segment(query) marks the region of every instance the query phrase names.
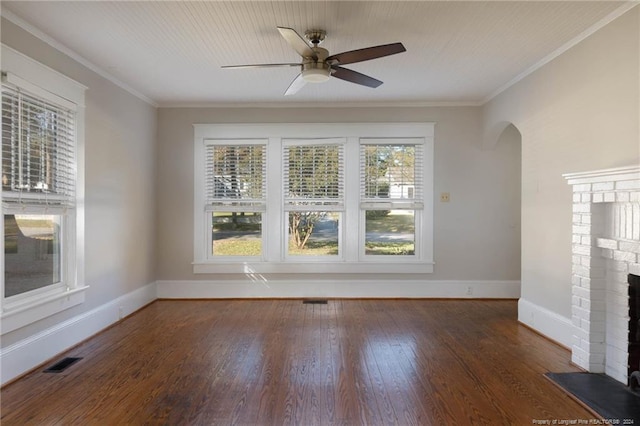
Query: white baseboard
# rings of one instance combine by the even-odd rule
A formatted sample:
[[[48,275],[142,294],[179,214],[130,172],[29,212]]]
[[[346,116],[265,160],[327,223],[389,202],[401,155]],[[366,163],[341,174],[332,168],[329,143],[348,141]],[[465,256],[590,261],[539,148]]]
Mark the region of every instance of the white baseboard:
[[[574,327],[570,319],[556,313],[520,297],[518,304],[518,321],[537,331],[551,339],[568,348],[571,348],[574,331]]]
[[[69,319],[0,350],[0,384],[4,384],[25,373],[106,328],[126,316],[138,310],[156,299],[156,283],[151,283],[94,309]]]
[[[400,280],[396,281],[380,280],[265,280],[256,278],[255,280],[219,281],[215,280],[203,281],[157,281],[158,298],[163,299],[198,298],[292,298],[315,297],[338,298],[501,298],[516,299],[520,297],[520,281],[456,281]]]

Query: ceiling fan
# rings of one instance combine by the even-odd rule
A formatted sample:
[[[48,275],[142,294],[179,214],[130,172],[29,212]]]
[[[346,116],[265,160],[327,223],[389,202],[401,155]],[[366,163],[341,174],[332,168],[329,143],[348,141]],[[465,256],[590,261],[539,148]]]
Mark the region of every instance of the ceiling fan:
[[[271,67],[300,67],[301,71],[286,90],[285,95],[292,95],[299,91],[306,83],[319,83],[327,81],[331,76],[353,83],[373,88],[380,86],[383,82],[358,72],[342,67],[342,65],[350,64],[374,59],[407,51],[401,42],[371,47],[329,55],[328,50],[317,46],[326,38],[326,32],[322,30],[309,30],[305,32],[306,41],[293,29],[285,27],[277,27],[281,35],[302,58],[302,63],[282,63],[222,66],[222,68],[248,68]]]

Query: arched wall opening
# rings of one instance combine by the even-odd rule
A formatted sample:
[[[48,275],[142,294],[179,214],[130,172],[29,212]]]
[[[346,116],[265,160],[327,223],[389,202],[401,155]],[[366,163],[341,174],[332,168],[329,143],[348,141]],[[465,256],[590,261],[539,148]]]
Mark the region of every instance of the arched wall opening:
[[[499,151],[505,150],[510,152],[510,156],[519,160],[511,165],[512,169],[510,174],[513,178],[508,182],[504,182],[501,189],[507,202],[508,210],[504,215],[508,225],[507,231],[511,240],[511,247],[518,247],[517,253],[511,253],[509,260],[513,267],[519,271],[518,280],[521,280],[522,274],[521,258],[522,248],[522,233],[521,229],[522,217],[522,135],[515,125],[511,123],[504,122],[495,127],[503,129],[496,136],[496,138],[491,145],[490,150]]]

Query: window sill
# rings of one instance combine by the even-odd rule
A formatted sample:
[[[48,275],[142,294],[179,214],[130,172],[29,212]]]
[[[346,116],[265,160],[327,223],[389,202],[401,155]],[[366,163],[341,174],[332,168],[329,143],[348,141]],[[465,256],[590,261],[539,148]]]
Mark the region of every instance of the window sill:
[[[324,262],[294,263],[237,261],[239,262],[193,262],[193,270],[194,274],[255,274],[278,273],[302,273],[317,274],[336,273],[340,274],[355,273],[366,273],[417,274],[433,272],[433,262],[403,262],[399,261],[389,262],[376,261],[354,263]]]
[[[85,286],[60,293],[50,295],[36,300],[26,301],[21,303],[7,304],[3,307],[1,318],[1,335],[18,329],[52,315],[82,303],[85,301],[85,292],[89,287]]]

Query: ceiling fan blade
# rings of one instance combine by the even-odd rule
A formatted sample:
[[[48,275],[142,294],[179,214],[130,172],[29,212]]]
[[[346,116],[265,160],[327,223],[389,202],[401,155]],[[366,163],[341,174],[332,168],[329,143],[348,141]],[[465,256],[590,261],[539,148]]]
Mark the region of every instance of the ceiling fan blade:
[[[297,93],[304,85],[305,87],[306,81],[300,73],[292,82],[287,89],[285,93],[285,97]]]
[[[237,65],[233,65],[223,66],[220,68],[227,69],[233,69],[250,68],[254,68],[277,67],[287,67],[300,66],[303,64],[297,63],[275,63],[273,64],[259,64]]]
[[[332,76],[346,81],[369,87],[374,88],[380,86],[383,82],[368,76],[355,71],[337,66],[332,66]]]
[[[393,43],[391,44],[383,45],[360,49],[336,54],[328,57],[326,62],[336,62],[343,65],[365,61],[404,52],[406,51],[405,47],[400,43]]]
[[[311,48],[307,42],[294,30],[292,28],[282,27],[276,27],[282,36],[297,53],[304,58],[313,57],[311,58],[317,59],[317,55]]]

